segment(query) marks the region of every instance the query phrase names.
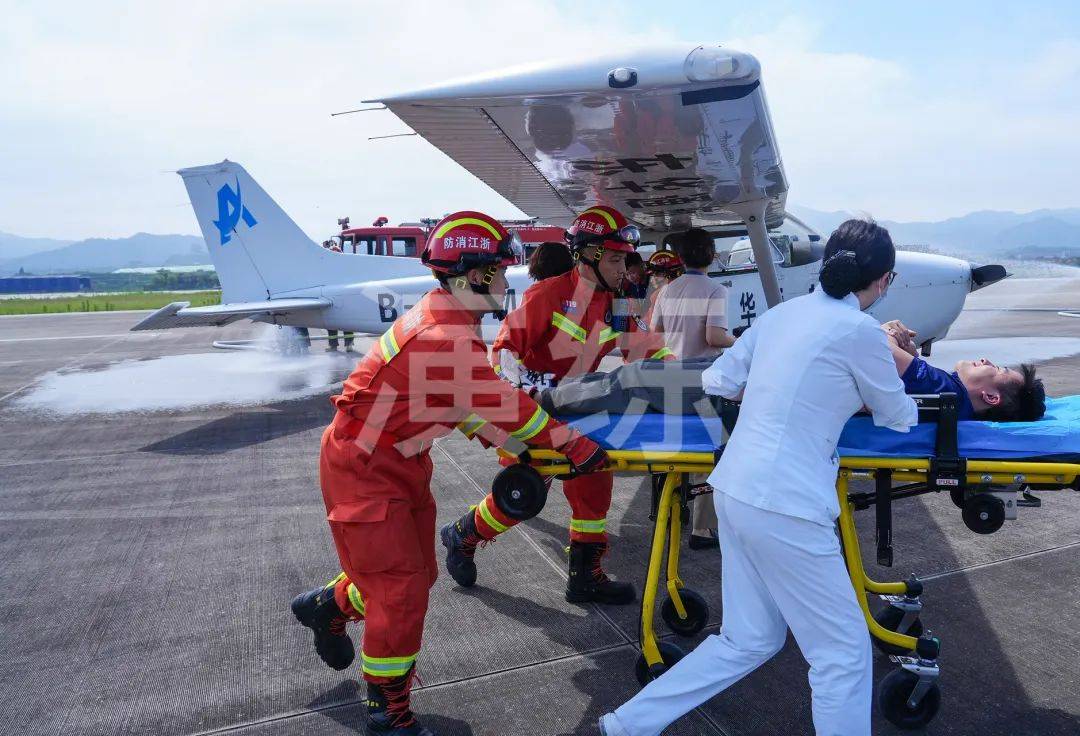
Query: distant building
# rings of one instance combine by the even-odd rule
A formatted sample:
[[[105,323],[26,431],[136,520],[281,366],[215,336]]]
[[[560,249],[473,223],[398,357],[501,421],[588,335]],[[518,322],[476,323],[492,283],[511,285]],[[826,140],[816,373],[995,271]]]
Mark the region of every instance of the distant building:
[[[10,294],[49,293],[66,293],[92,290],[90,277],[67,275],[31,276],[20,276],[0,278],[0,293]]]

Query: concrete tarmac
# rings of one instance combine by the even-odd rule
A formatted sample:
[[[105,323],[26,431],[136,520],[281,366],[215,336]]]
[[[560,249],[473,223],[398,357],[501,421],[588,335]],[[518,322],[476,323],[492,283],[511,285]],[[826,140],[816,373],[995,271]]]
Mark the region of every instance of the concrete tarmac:
[[[354,671],[338,673],[324,667],[287,607],[293,595],[326,581],[338,571],[317,481],[318,438],[333,414],[327,399],[356,356],[320,354],[291,363],[211,350],[214,339],[240,339],[266,331],[245,322],[224,328],[128,333],[140,314],[0,317],[0,727],[3,734],[347,734],[361,729],[362,693]],[[994,536],[973,535],[947,497],[932,494],[894,504],[896,565],[888,570],[869,563],[870,576],[885,580],[917,574],[927,580],[923,622],[942,639],[942,707],[927,734],[1080,734],[1080,605],[1074,585],[1080,568],[1080,494],[1048,491],[1040,509],[1026,509]],[[556,490],[542,513],[477,553],[481,576],[475,589],[459,590],[444,573],[433,587],[413,706],[438,734],[597,734],[596,718],[634,694],[638,609],[571,605],[564,601],[567,504]],[[727,692],[672,725],[665,734],[812,734],[806,664],[791,640],[781,654]],[[973,295],[949,337],[1021,355],[1038,338],[1080,339],[1080,319],[1057,313],[1080,308],[1077,280],[1007,281]],[[498,468],[494,454],[455,434],[435,443],[433,488],[442,525],[481,499]],[[643,585],[651,529],[648,491],[641,478],[617,478],[609,527],[613,550],[606,563],[613,576]],[[682,577],[711,604],[709,634],[720,630],[719,553],[687,550]],[[1039,367],[1053,396],[1080,393],[1080,359],[1065,342]],[[865,558],[873,559],[872,512],[859,516]],[[877,680],[893,667],[885,656],[874,654]],[[875,714],[875,734],[900,733]],[[160,398],[181,382],[180,398]]]

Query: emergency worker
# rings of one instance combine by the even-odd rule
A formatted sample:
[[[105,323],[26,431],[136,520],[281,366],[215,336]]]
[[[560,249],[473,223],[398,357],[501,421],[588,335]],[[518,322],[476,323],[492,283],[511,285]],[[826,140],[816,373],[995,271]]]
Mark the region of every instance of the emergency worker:
[[[645,316],[645,323],[651,327],[656,302],[663,287],[685,273],[685,266],[680,256],[671,251],[657,251],[651,255],[645,266],[649,281],[648,285],[651,290],[648,294],[648,306]],[[681,358],[687,356],[675,356]]]
[[[701,376],[706,393],[742,400],[740,417],[712,476],[722,558],[723,627],[613,713],[601,717],[600,729],[604,736],[656,736],[672,721],[748,675],[783,648],[789,627],[809,667],[814,728],[819,736],[867,736],[871,733],[872,649],[863,615],[845,566],[834,527],[840,509],[836,489],[838,436],[849,418],[864,405],[872,412],[875,424],[904,432],[917,423],[917,405],[905,393],[880,324],[864,311],[884,296],[894,276],[895,250],[888,231],[872,222],[847,220],[829,237],[818,290],[772,307]]]
[[[533,284],[526,290],[520,307],[508,315],[492,347],[497,371],[512,384],[533,391],[554,386],[562,378],[595,371],[602,358],[618,346],[626,362],[647,358],[666,359],[671,355],[660,336],[649,334],[631,314],[625,300],[616,291],[625,276],[625,258],[638,244],[641,234],[615,209],[599,205],[580,213],[567,232],[567,241],[578,263],[570,272]],[[611,473],[596,473],[563,480],[563,490],[571,506],[569,570],[566,597],[570,602],[631,603],[636,598],[632,584],[610,580],[600,562],[607,549],[606,520],[611,501],[612,483]],[[459,586],[470,587],[476,582],[475,549],[483,540],[491,540],[518,523],[500,512],[491,493],[475,510],[441,529],[441,539],[447,550],[446,567]]]
[[[496,220],[478,212],[465,211],[449,215],[433,229],[421,258],[440,282],[383,334],[345,382],[342,393],[331,399],[338,412],[321,439],[320,479],[327,515],[343,572],[326,586],[299,595],[291,605],[298,620],[313,630],[316,652],[333,669],[344,670],[354,659],[353,643],[345,632],[346,621],[366,621],[361,650],[362,674],[367,683],[368,733],[402,736],[431,736],[432,732],[416,722],[409,705],[414,663],[420,648],[429,589],[438,575],[434,548],[436,509],[430,488],[432,441],[457,427],[492,444],[516,441],[563,452],[577,471],[585,472],[605,465],[607,455],[596,443],[548,416],[528,396],[498,378],[489,363],[487,349],[479,334],[479,321],[485,313],[501,311],[506,288],[505,268],[517,262],[521,243]]]

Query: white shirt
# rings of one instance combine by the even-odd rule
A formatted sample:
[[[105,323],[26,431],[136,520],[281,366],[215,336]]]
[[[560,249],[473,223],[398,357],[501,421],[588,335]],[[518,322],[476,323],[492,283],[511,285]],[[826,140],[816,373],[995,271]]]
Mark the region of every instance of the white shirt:
[[[904,432],[917,423],[917,407],[905,393],[883,331],[872,317],[861,312],[854,294],[837,301],[820,290],[770,308],[701,376],[706,393],[734,399],[745,390],[738,422],[718,465],[708,479],[713,488],[754,507],[831,525],[840,513],[835,484],[838,471],[837,442],[847,420],[864,405],[871,410],[875,424]]]

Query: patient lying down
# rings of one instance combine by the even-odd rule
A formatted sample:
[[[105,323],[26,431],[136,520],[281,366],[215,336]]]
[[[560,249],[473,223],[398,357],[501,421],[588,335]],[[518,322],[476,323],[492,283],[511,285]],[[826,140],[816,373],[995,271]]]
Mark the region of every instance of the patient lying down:
[[[952,373],[930,365],[917,355],[915,339],[916,333],[897,320],[883,324],[898,371],[908,394],[935,394],[952,391],[959,396],[959,420],[1014,421],[1033,421],[1041,418],[1045,411],[1045,391],[1041,379],[1036,378],[1034,366],[1024,363],[1017,369],[1000,367],[985,358],[959,361]]]
[[[707,417],[718,416],[718,397],[705,396],[700,374],[714,362],[711,358],[664,362],[647,360],[630,363],[609,372],[590,373],[564,379],[556,386],[539,392],[536,398],[547,412],[566,415],[583,415],[600,413],[635,414],[654,412],[670,414],[697,414]],[[883,324],[899,374],[908,394],[935,394],[953,391],[959,398],[959,420],[1033,421],[1042,417],[1045,409],[1045,390],[1032,365],[1023,364],[1019,369],[1000,368],[986,359],[960,361],[951,373],[930,365],[916,355],[915,333],[898,321]]]

